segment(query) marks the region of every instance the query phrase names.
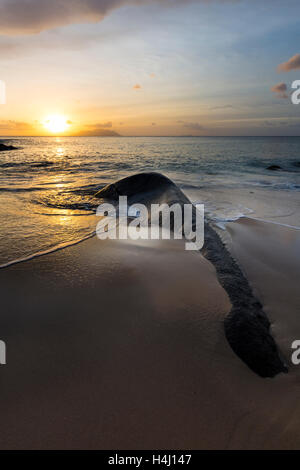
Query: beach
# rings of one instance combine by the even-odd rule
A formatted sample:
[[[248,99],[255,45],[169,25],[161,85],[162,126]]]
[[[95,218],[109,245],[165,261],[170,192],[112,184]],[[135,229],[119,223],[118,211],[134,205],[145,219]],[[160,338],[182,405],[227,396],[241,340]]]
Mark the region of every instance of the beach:
[[[126,140],[126,152],[116,162],[114,156],[120,147],[119,141],[110,140],[24,139],[7,141],[20,149],[3,153],[0,169],[1,222],[2,226],[0,284],[2,304],[0,323],[1,340],[7,345],[7,363],[1,367],[0,409],[3,426],[0,441],[1,449],[291,449],[299,448],[300,409],[298,403],[299,366],[292,363],[292,342],[300,338],[298,316],[300,301],[298,289],[300,236],[298,170],[295,165],[297,140],[279,142],[293,154],[288,171],[270,173],[266,168],[269,159],[250,168],[239,157],[235,165],[218,175],[218,154],[199,161],[198,150],[213,145],[234,150],[232,140],[165,139],[154,145],[150,140]],[[94,214],[101,201],[116,203],[117,196],[127,194],[129,204],[139,202],[149,207],[153,203],[203,203],[205,208],[205,242],[202,251],[186,251],[185,240],[100,240],[94,235],[99,218]],[[176,144],[186,160],[175,172]],[[262,140],[253,142],[246,139],[238,142],[246,150],[251,143],[254,154]],[[148,152],[165,147],[166,156],[157,161]],[[262,142],[275,148],[271,138]],[[102,157],[95,151],[102,144]],[[144,153],[138,156],[141,146]]]
[[[95,237],[72,246],[0,270],[2,309],[0,328],[2,337],[8,345],[8,365],[2,368],[0,398],[3,429],[0,440],[0,448],[49,449],[57,448],[112,449],[287,449],[299,447],[298,368],[290,363],[290,342],[297,337],[297,310],[299,299],[296,286],[299,267],[292,251],[299,249],[300,231],[277,226],[276,232],[270,230],[270,224],[244,218],[229,224],[226,244],[248,277],[271,322],[271,332],[288,365],[289,371],[272,378],[263,378],[254,373],[233,351],[225,337],[224,322],[232,307],[228,295],[219,283],[215,267],[200,252],[186,252],[183,240],[145,241],[102,241]],[[284,261],[285,265],[279,275],[277,265]],[[289,281],[292,272],[296,283]]]

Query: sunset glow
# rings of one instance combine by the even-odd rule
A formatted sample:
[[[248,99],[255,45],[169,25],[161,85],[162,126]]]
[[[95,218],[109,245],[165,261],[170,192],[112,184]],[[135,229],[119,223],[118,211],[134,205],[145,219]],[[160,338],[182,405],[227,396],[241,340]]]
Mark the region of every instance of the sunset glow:
[[[129,0],[106,1],[77,0],[72,8],[67,0],[54,0],[43,7],[44,2],[30,0],[35,14],[23,18],[24,0],[0,0],[5,6],[6,17],[1,11],[0,18],[1,80],[6,86],[6,104],[0,104],[0,135],[5,136],[165,136],[205,136],[298,135],[300,127],[299,107],[291,105],[290,95],[292,82],[299,79],[300,57],[293,31],[298,31],[295,12],[297,0],[290,0],[265,14],[265,5],[257,0],[231,1],[143,0],[134,3]],[[129,13],[130,9],[130,25],[125,28]]]
[[[63,116],[59,115],[51,115],[46,118],[44,122],[44,127],[50,132],[54,134],[59,134],[63,133],[68,129],[70,124],[69,123],[67,119]]]

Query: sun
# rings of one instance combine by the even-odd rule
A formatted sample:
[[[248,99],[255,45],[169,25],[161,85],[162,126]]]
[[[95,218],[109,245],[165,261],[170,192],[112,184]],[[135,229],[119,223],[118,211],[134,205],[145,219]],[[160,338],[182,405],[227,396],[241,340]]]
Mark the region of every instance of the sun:
[[[64,116],[60,115],[51,115],[46,118],[43,124],[46,129],[50,132],[54,134],[59,134],[64,132],[68,129],[70,124],[69,122]]]

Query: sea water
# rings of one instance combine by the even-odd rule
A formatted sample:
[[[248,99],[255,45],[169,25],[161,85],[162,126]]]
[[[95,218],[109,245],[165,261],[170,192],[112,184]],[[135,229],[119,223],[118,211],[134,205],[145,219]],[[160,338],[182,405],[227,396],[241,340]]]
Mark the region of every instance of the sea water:
[[[0,153],[0,266],[70,244],[90,236],[95,232],[97,221],[95,214],[98,202],[93,195],[106,184],[135,173],[153,171],[160,172],[172,179],[187,195],[194,202],[205,204],[206,215],[217,227],[226,228],[226,222],[245,216],[258,217],[270,222],[291,225],[296,229],[300,227],[299,207],[300,195],[300,137],[145,137],[93,137],[89,138],[54,137],[3,138],[2,142],[16,146],[18,150]],[[279,165],[281,170],[274,171],[267,168],[272,165]]]

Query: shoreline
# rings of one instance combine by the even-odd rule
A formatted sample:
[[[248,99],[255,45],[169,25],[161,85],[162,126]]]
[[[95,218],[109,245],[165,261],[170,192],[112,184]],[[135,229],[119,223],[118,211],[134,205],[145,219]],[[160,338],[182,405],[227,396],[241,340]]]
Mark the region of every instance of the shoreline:
[[[243,219],[230,224],[227,241],[221,240],[213,229],[206,226],[209,243],[202,252],[185,252],[183,240],[148,241],[101,241],[94,237],[51,253],[0,270],[0,289],[3,307],[0,323],[1,334],[7,345],[7,365],[3,367],[3,378],[0,393],[0,410],[6,433],[0,437],[0,448],[39,449],[147,449],[187,448],[194,449],[279,449],[299,447],[298,422],[300,411],[298,404],[298,369],[289,363],[289,374],[280,374],[271,379],[259,377],[231,349],[225,337],[224,322],[231,321],[232,302],[221,284],[238,280],[242,291],[253,291],[271,320],[271,331],[280,348],[287,355],[285,317],[273,313],[276,297],[272,305],[265,296],[264,277],[257,276],[256,259],[265,248],[260,237],[262,231],[268,233],[271,227],[261,222]],[[162,189],[161,181],[151,194],[151,198],[168,200],[186,202],[178,188],[167,180]],[[149,201],[149,193],[137,192],[139,177],[135,185],[130,182],[131,197]],[[283,232],[291,229],[278,227],[274,243],[286,240],[286,250],[290,249],[289,240]],[[221,256],[221,266],[215,258],[213,265],[205,256],[208,245],[214,256]],[[292,326],[295,313],[292,307],[288,319]],[[239,254],[250,251],[251,256],[238,260]],[[260,364],[271,365],[268,359],[260,356]],[[233,258],[239,261],[240,272],[236,273]],[[267,258],[269,264],[276,260],[270,251]],[[240,338],[239,327],[233,318],[233,325]],[[244,273],[251,268],[245,286]],[[297,230],[294,240],[297,248],[299,235]],[[106,189],[106,194],[114,194],[114,188]],[[247,338],[247,352],[252,352]],[[257,324],[256,335],[262,328]],[[241,252],[233,251],[242,246]]]

